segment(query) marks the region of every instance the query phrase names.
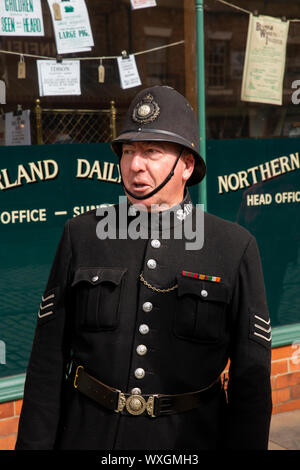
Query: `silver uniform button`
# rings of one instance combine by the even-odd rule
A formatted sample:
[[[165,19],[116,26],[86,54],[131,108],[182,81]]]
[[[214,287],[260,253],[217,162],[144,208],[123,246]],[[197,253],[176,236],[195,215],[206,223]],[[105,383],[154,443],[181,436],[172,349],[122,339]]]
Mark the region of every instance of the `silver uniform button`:
[[[152,310],[153,306],[154,305],[150,302],[145,302],[142,307],[144,312],[150,312]]]
[[[150,269],[155,269],[157,265],[156,261],[153,259],[149,259],[147,262],[147,267]]]
[[[141,395],[141,389],[137,387],[136,387],[132,389],[131,392],[132,395]]]
[[[145,355],[147,352],[147,348],[146,346],[141,344],[142,345],[138,345],[136,349],[137,354],[141,356]]]
[[[134,374],[137,379],[140,379],[144,378],[145,374],[145,373],[144,369],[140,368],[139,368],[135,370]]]
[[[145,324],[141,324],[139,327],[139,332],[144,335],[147,335],[145,334],[149,333],[149,326]]]
[[[161,244],[161,242],[159,240],[155,239],[154,238],[151,242],[151,246],[154,248],[160,248]]]
[[[208,293],[204,288],[201,292],[201,294],[203,297],[207,297],[208,295]]]
[[[97,276],[93,276],[92,278],[93,283],[94,282],[98,281],[99,277],[100,276],[95,275]]]

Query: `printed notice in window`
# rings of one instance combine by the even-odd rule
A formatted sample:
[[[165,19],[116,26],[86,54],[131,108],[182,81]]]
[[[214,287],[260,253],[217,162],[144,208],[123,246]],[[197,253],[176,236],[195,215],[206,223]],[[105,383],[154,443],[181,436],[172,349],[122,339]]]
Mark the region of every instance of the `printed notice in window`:
[[[142,85],[141,83],[134,55],[129,55],[128,58],[118,57],[117,60],[119,71],[120,76],[121,88],[125,89]]]
[[[64,54],[77,52],[90,51],[92,46],[94,46],[94,42],[87,8],[84,0],[48,0],[49,9],[51,14],[56,43],[57,51],[58,54]]]
[[[44,30],[43,19],[40,0],[12,1],[0,1],[0,14],[1,18],[0,25],[0,35],[9,36],[44,36]]]
[[[132,9],[137,9],[151,7],[157,6],[156,1],[157,0],[131,0],[131,5]]]
[[[65,60],[58,64],[55,60],[37,60],[39,91],[40,96],[78,95],[81,95],[80,78],[80,60]]]
[[[246,53],[243,74],[243,78],[241,96],[241,100],[255,102],[282,105],[282,93],[286,54],[286,48],[289,26],[289,21],[283,21],[280,19],[267,16],[254,16],[251,14],[249,18],[249,22]]]

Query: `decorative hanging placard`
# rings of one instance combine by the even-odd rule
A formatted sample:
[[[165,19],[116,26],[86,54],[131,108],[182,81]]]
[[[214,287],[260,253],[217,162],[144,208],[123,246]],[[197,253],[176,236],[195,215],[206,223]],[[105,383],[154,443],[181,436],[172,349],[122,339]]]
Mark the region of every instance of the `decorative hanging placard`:
[[[61,21],[62,19],[60,7],[60,5],[56,2],[52,4],[53,14],[55,22],[56,21]]]
[[[26,65],[23,54],[20,57],[20,61],[18,63],[18,73],[17,75],[18,79],[25,79],[26,77]]]
[[[105,79],[105,69],[103,63],[102,65],[102,60],[100,60],[100,64],[98,68],[98,79],[99,83],[104,83]]]
[[[40,0],[29,0],[25,1],[9,0],[1,1],[0,2],[0,35],[9,36],[44,36],[44,30],[43,19]]]
[[[282,94],[286,54],[286,48],[289,26],[289,21],[284,21],[280,19],[262,15],[256,16],[249,14],[249,22],[248,33],[241,94],[241,100],[246,101],[282,105]]]
[[[56,43],[57,53],[60,54],[64,54],[77,52],[90,51],[94,43],[89,18],[88,11],[84,0],[48,0],[48,3],[51,14]]]

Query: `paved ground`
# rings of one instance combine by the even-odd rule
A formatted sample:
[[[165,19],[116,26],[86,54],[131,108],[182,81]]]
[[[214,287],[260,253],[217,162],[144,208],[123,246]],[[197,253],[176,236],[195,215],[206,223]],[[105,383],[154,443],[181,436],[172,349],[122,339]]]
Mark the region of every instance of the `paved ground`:
[[[269,450],[300,450],[300,410],[276,414],[272,416],[270,433],[269,446]]]

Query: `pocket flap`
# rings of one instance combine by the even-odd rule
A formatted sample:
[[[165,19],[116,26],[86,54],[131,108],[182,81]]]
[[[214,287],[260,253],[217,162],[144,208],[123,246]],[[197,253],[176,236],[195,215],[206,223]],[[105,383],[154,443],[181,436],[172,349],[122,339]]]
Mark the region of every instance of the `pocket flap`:
[[[127,268],[107,267],[79,267],[75,272],[73,281],[70,287],[73,287],[80,282],[84,281],[89,283],[92,285],[97,285],[103,282],[110,282],[116,285],[119,285],[123,276],[127,270]]]
[[[210,281],[195,279],[179,275],[177,276],[178,288],[178,296],[189,295],[191,294],[196,295],[204,301],[215,301],[220,302],[229,303],[229,289],[225,284],[221,283],[217,283]]]

